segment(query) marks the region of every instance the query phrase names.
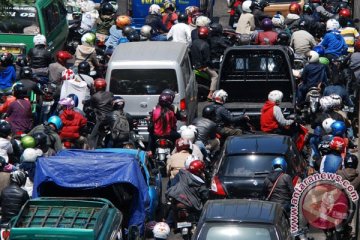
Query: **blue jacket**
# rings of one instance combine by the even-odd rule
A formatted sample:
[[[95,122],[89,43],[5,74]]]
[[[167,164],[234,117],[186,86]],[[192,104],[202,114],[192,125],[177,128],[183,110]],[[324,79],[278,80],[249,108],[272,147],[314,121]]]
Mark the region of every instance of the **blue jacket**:
[[[340,167],[342,163],[342,159],[341,155],[337,154],[334,154],[332,153],[325,156],[322,161],[323,161],[323,169],[320,169],[320,172],[332,173],[336,173],[337,171]]]
[[[13,82],[15,82],[16,78],[16,72],[14,67],[13,66],[9,66],[4,69],[0,71],[0,89],[3,90],[7,89],[12,87]]]
[[[308,88],[312,87],[316,87],[320,82],[326,85],[327,85],[327,66],[320,63],[309,63],[304,67],[302,75],[304,87],[305,86]]]
[[[343,101],[346,106],[353,107],[354,105],[354,104],[349,97],[349,95],[344,86],[340,85],[330,85],[325,88],[323,94],[324,96],[328,96],[332,94],[336,94],[340,96],[341,97]]]
[[[348,48],[345,41],[343,37],[340,33],[339,31],[329,31],[331,32],[327,32],[324,37],[320,44],[322,46],[325,48],[325,54],[327,54],[334,55],[338,57],[347,53],[347,48]]]
[[[105,44],[107,47],[111,46],[115,48],[118,44],[119,40],[122,38],[124,38],[122,31],[122,30],[117,28],[116,25],[113,25],[109,30],[109,34],[110,34],[108,39],[107,40]]]

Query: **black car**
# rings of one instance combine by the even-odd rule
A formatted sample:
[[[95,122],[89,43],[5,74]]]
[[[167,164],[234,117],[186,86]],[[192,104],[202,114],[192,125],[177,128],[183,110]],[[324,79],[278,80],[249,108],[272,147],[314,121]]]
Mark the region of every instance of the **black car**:
[[[268,134],[255,134],[253,135],[246,135],[229,137],[225,143],[219,159],[214,165],[212,182],[211,183],[211,198],[243,198],[260,199],[264,198],[263,191],[264,180],[268,174],[272,169],[272,160],[277,157],[284,157],[287,162],[287,173],[294,178],[294,184],[300,175],[300,178],[305,171],[306,162],[303,159],[291,137],[282,135]]]
[[[209,200],[204,207],[194,235],[192,239],[197,240],[239,239],[256,240],[290,240],[291,238],[289,222],[280,204],[274,202],[254,200],[236,199],[232,199],[230,200]]]

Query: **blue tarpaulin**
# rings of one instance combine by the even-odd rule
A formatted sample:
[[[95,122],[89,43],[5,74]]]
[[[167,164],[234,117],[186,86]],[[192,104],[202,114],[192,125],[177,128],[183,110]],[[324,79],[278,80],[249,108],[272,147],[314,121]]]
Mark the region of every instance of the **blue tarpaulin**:
[[[133,154],[125,153],[104,152],[80,150],[63,150],[55,156],[49,157],[42,157],[37,160],[34,184],[33,197],[40,197],[41,189],[41,184],[47,182],[52,182],[61,187],[80,189],[89,189],[108,186],[112,184],[123,183],[128,183],[135,187],[138,191],[133,200],[131,215],[128,226],[135,225],[139,226],[141,230],[143,230],[145,219],[145,206],[148,199],[148,192],[147,185],[141,172],[138,161]]]

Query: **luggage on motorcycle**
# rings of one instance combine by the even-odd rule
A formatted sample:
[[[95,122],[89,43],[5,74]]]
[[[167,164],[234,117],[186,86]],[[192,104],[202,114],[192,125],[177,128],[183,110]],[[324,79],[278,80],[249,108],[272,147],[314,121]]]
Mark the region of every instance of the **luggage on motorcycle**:
[[[114,141],[124,140],[128,140],[130,130],[129,123],[124,113],[117,113],[119,114],[114,113],[115,117],[115,121],[111,127],[111,136]]]

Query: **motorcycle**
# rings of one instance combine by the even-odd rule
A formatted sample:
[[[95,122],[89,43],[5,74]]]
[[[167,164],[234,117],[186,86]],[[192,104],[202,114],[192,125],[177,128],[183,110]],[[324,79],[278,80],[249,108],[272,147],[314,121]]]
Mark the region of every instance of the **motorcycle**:
[[[155,154],[156,152],[156,158],[159,164],[164,167],[166,166],[166,162],[167,158],[171,153],[171,149],[173,145],[172,141],[168,140],[170,139],[162,138],[160,138],[156,140],[156,149]]]
[[[76,16],[76,18],[74,18],[74,20],[69,21],[69,32],[67,40],[65,45],[65,49],[73,55],[74,55],[76,50],[77,46],[81,44],[81,40],[82,36],[87,32],[81,28],[81,14],[80,16]]]
[[[313,87],[311,88],[310,88],[306,96],[305,104],[303,109],[302,112],[304,116],[304,117],[307,121],[308,122],[312,122],[315,118],[315,116],[319,109],[320,103],[321,94],[320,91],[321,89],[317,87]]]
[[[198,218],[198,214],[190,210],[187,206],[182,203],[175,200],[171,200],[172,207],[176,224],[177,232],[178,230],[181,234],[183,239],[186,240],[190,240],[196,228]]]

